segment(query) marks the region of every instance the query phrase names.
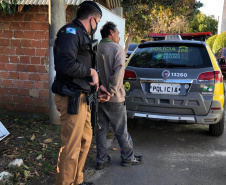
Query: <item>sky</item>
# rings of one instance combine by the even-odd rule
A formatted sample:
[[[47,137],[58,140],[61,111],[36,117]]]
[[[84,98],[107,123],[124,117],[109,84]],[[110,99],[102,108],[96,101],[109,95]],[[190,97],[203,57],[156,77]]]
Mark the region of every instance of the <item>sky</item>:
[[[223,0],[198,0],[203,3],[203,7],[199,9],[202,12],[208,16],[210,15],[214,15],[214,16],[218,21],[218,16],[220,16],[220,14],[222,11]]]

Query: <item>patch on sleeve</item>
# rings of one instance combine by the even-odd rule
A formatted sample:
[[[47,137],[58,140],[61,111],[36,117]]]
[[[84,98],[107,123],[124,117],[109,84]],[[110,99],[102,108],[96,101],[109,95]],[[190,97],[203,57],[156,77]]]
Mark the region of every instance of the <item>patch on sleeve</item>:
[[[76,34],[76,28],[73,28],[70,27],[66,28],[66,33]]]

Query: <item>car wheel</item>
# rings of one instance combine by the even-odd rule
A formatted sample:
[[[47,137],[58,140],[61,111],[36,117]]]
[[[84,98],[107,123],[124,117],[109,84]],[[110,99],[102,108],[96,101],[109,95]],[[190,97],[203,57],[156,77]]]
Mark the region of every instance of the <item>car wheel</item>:
[[[221,119],[217,124],[213,124],[209,125],[209,131],[210,135],[215,136],[221,136],[223,134],[224,130],[224,126],[225,114],[225,110],[224,112]]]

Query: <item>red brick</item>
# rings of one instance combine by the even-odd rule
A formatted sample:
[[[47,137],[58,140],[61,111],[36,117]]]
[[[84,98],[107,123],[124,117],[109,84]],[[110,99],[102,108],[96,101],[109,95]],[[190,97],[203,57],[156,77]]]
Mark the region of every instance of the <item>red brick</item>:
[[[26,73],[20,73],[19,75],[19,79],[24,80],[28,80],[28,74]]]
[[[5,104],[1,103],[0,104],[0,110],[6,110]],[[1,100],[1,99],[0,98],[0,100]]]
[[[14,19],[14,15],[13,14],[9,15],[11,14],[6,14],[6,16],[5,14],[3,18],[5,19],[3,19],[5,23],[6,22],[12,22]]]
[[[46,57],[50,56],[49,55],[49,49],[46,49]]]
[[[12,87],[12,80],[3,80],[3,86],[6,87]]]
[[[20,80],[13,80],[12,84],[13,82],[13,87],[17,88],[21,88],[22,86],[22,81]]]
[[[35,21],[41,22],[45,22],[49,19],[47,19],[47,14],[36,14],[35,19]]]
[[[0,55],[0,59],[1,63],[8,63],[9,62],[9,58],[6,56],[4,56]]]
[[[21,24],[21,30],[30,30],[31,28],[31,23],[29,22],[24,22],[22,23]]]
[[[47,82],[48,83],[44,83],[44,88],[42,89],[49,89],[49,83]]]
[[[49,41],[47,40],[42,40],[41,47],[44,48],[48,48],[49,46]]]
[[[25,14],[24,22],[25,21],[27,21],[31,22],[36,21],[35,18],[35,14],[27,14],[29,13]]]
[[[49,98],[43,98],[43,105],[45,106],[49,106]]]
[[[24,48],[16,48],[16,55],[24,55]]]
[[[29,89],[20,89],[19,91],[19,95],[26,96],[30,95],[29,94]]]
[[[14,33],[14,38],[24,38],[24,36],[23,33],[24,35],[23,31],[21,31],[15,30]]]
[[[8,93],[8,89],[10,88],[5,88],[1,87],[0,90],[0,95],[7,95]]]
[[[20,40],[14,39],[12,39],[11,42],[11,46],[14,47],[20,47],[21,45],[20,44]]]
[[[33,49],[27,48],[25,48],[25,55],[34,56],[35,54],[35,49],[31,48]]]
[[[20,23],[18,22],[11,22],[10,25],[10,29],[15,29],[16,30],[20,29]]]
[[[40,81],[49,81],[49,75],[47,74],[40,74]]]
[[[27,65],[27,72],[36,72],[36,65]]]
[[[7,38],[12,38],[13,34],[13,31],[8,30],[4,30],[4,36]]]
[[[27,40],[23,39],[22,41],[21,39],[21,47],[31,47],[31,40]]]
[[[0,46],[0,54],[4,54],[5,48],[6,47]]]
[[[9,39],[5,38],[7,39],[0,39],[0,45],[3,46],[8,46],[6,47],[10,46],[10,44]]]
[[[13,96],[13,102],[18,104],[23,103],[23,97],[16,95],[18,96]]]
[[[39,81],[40,79],[40,75],[38,74],[29,74],[29,80],[34,81]]]
[[[9,90],[9,94],[12,95],[18,95],[19,91],[17,88],[10,88]]]
[[[20,56],[20,63],[22,63],[26,64],[30,63],[30,57],[28,56]]]
[[[45,90],[40,90],[40,97],[49,97],[49,91]]]
[[[26,72],[27,68],[27,65],[22,64],[18,64],[17,67],[17,71]]]
[[[46,50],[44,49],[36,49],[36,56],[46,56]]]
[[[19,57],[15,56],[11,56],[9,57],[10,59],[10,63],[19,63],[20,60]]]
[[[15,21],[22,22],[24,19],[24,15],[26,15],[22,12],[20,13],[18,13],[15,15],[13,20]]]
[[[34,64],[40,64],[40,57],[31,57],[31,62],[29,63]],[[37,70],[38,72],[38,68],[41,66],[37,65]]]
[[[26,106],[23,104],[16,104],[15,107],[16,105],[15,110],[18,111],[25,112],[26,110]]]
[[[31,29],[34,30],[42,30],[42,23],[32,23],[31,25]]]
[[[18,72],[10,72],[9,75],[9,79],[19,79],[19,75]]]
[[[15,48],[5,48],[5,54],[8,55],[14,55],[15,53]]]
[[[41,6],[32,6],[32,8],[28,11],[31,12],[35,12],[35,13],[39,12],[39,10]]]
[[[30,97],[24,97],[23,99],[23,103],[26,104],[32,104],[32,98]]]
[[[6,64],[6,70],[9,71],[16,71],[17,67],[17,65],[15,64]]]
[[[35,33],[34,31],[24,31],[24,38],[34,39]]]
[[[43,98],[33,98],[33,104],[38,105],[42,105],[43,103]]]
[[[37,65],[37,72],[44,73],[48,72],[47,71],[45,66],[41,65]]]
[[[35,112],[42,113],[43,113],[47,114],[48,112],[48,108],[46,107],[40,106],[36,106],[35,108]]]
[[[1,29],[9,29],[10,27],[10,26],[9,22],[3,22],[1,25]]]
[[[23,81],[23,88],[32,88],[32,82],[30,81]]]
[[[33,84],[33,88],[38,89],[43,89],[43,82],[34,82]]]
[[[3,79],[7,79],[9,77],[9,73],[7,72],[0,72],[0,80],[2,78]]]
[[[15,104],[10,103],[12,104],[8,103],[6,105],[6,109],[11,111],[15,111]],[[10,102],[13,100],[9,101]]]
[[[33,105],[27,105],[26,108],[26,112],[36,112],[35,106]]]
[[[2,63],[0,63],[0,71],[2,70],[6,70],[6,64]],[[2,72],[0,72],[0,73],[1,73]]]
[[[42,23],[42,28],[40,29],[45,30],[49,30],[49,23],[48,22],[46,23]]]
[[[31,43],[31,47],[40,48],[41,46],[41,41],[39,40],[32,40]]]
[[[46,5],[44,6],[39,6],[39,12],[49,13],[48,12],[48,6]]]
[[[44,31],[35,31],[35,39],[46,39],[46,35]]]

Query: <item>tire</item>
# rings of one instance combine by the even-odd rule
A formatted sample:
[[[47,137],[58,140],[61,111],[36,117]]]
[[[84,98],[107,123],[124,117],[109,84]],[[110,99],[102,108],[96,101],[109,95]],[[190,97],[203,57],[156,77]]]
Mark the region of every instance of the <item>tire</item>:
[[[211,136],[221,136],[224,132],[224,126],[225,114],[225,110],[224,112],[221,119],[217,124],[213,124],[209,125],[209,132]]]

